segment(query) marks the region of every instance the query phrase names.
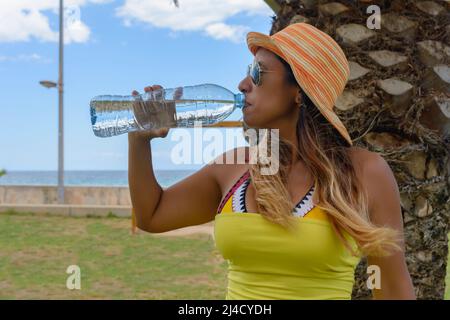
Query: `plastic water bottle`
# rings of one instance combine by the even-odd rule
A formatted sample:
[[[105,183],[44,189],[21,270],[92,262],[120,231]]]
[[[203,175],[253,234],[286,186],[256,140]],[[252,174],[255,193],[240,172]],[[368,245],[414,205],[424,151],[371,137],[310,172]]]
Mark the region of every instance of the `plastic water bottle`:
[[[163,127],[194,127],[194,121],[201,121],[201,125],[211,125],[222,121],[226,118],[237,108],[243,108],[245,102],[243,93],[235,94],[222,86],[211,84],[203,84],[199,85],[180,87],[169,89],[160,89],[138,95],[119,96],[115,95],[103,95],[94,97],[90,102],[90,110],[92,127],[95,135],[101,137],[109,137],[133,131],[155,129]]]

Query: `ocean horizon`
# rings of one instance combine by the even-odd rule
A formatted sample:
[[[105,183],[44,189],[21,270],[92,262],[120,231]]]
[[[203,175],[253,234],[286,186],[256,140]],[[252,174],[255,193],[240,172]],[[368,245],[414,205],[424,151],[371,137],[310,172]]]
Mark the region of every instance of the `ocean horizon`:
[[[68,170],[64,172],[64,186],[93,186],[128,187],[128,170]],[[58,172],[54,170],[50,171],[45,171],[33,170],[25,171],[7,171],[6,174],[0,177],[0,185],[28,185],[35,186],[39,185],[56,186],[58,181]],[[189,170],[154,170],[155,175],[158,182],[162,187],[167,187],[183,179],[198,170],[191,169]]]

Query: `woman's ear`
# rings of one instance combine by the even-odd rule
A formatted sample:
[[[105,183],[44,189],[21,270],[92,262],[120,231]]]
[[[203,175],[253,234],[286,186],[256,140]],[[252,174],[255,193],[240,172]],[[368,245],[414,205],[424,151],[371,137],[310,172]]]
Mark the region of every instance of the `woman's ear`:
[[[298,90],[296,95],[295,100],[296,105],[300,105],[302,101],[302,94],[301,90]]]

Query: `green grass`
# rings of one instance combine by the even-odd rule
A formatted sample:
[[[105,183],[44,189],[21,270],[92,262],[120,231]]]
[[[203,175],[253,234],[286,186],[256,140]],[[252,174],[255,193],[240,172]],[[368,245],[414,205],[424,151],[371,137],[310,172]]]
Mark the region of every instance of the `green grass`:
[[[180,237],[171,237],[141,233],[130,235],[130,220],[121,218],[83,218],[54,216],[9,212],[0,216],[0,299],[224,299],[226,291],[226,264],[215,248],[212,238],[208,235],[202,234]],[[66,270],[69,265],[78,265],[81,270],[81,290],[67,290],[66,285],[67,276]]]
[[[209,235],[203,234],[179,237],[171,237],[141,233],[130,235],[130,219],[117,218],[111,215],[107,218],[81,218],[11,212],[0,214],[0,299],[224,299],[226,289],[226,264],[214,246],[213,241]],[[81,290],[67,290],[66,285],[67,276],[66,270],[69,265],[78,265],[81,269]],[[447,269],[445,299],[450,299],[450,260]]]

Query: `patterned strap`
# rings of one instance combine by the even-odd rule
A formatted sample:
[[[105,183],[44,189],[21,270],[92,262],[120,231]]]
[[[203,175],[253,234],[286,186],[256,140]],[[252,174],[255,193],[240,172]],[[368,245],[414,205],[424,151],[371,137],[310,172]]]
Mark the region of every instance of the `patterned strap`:
[[[249,184],[250,180],[246,180],[238,187],[237,187],[232,199],[232,206],[233,212],[242,212],[244,213],[248,211],[245,204],[246,200],[246,190]],[[314,184],[303,197],[299,201],[292,210],[293,214],[296,216],[305,216],[308,212],[312,210],[314,206],[312,199],[314,190]]]
[[[313,195],[314,191],[314,185],[313,185],[303,198],[299,201],[293,210],[294,214],[294,215],[303,217],[310,211],[314,208],[314,204],[312,200]]]
[[[232,197],[232,208],[233,212],[243,212],[243,213],[247,212],[247,210],[245,202],[245,194],[248,186],[250,182],[250,179],[247,179],[237,188]]]
[[[247,180],[250,175],[250,173],[248,169],[239,179],[228,192],[225,197],[220,204],[218,208],[217,213],[220,213],[223,208],[230,197],[233,195],[237,188],[238,188]]]

